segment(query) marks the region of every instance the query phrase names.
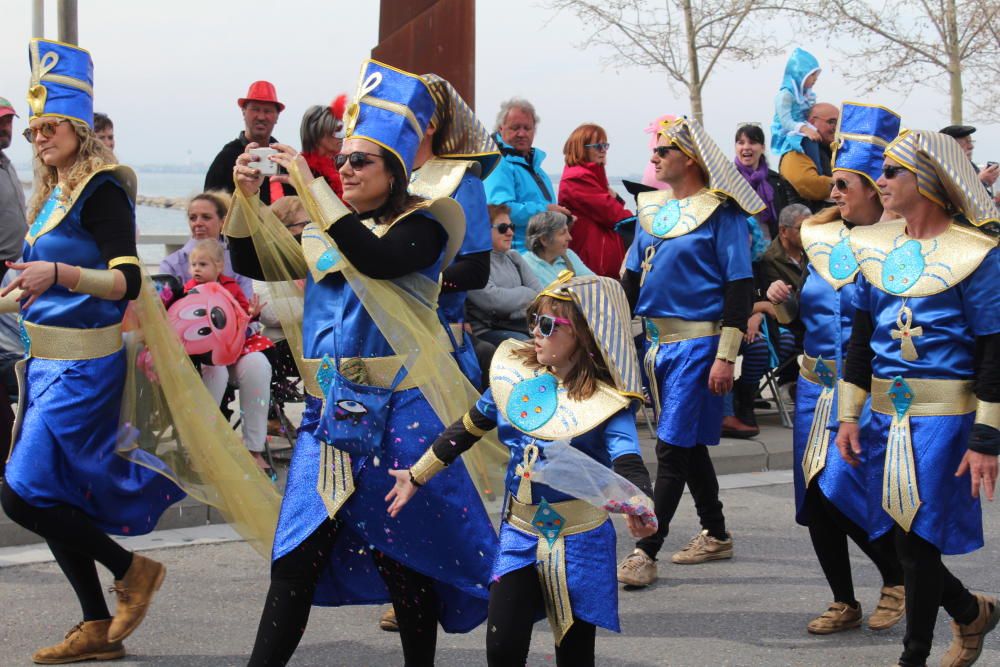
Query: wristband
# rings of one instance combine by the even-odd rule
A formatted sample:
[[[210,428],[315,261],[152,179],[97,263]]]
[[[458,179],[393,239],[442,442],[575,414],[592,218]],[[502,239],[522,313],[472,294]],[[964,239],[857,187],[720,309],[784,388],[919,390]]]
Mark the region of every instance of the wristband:
[[[446,467],[446,464],[435,455],[432,448],[428,448],[418,461],[409,469],[410,478],[413,483],[418,486],[423,486],[432,479],[435,475]]]
[[[858,423],[864,404],[868,397],[868,392],[857,386],[842,379],[838,381],[838,412],[837,417],[839,422],[846,423]]]
[[[735,363],[739,353],[739,349],[742,342],[743,334],[737,327],[723,327],[721,331],[716,357],[718,359],[724,360],[731,363]]]
[[[979,400],[977,406],[976,414],[974,423],[990,426],[996,429],[1000,430],[1000,403],[996,403]]]
[[[80,275],[77,284],[70,290],[76,293],[85,293],[99,298],[110,299],[114,292],[115,288],[115,277],[112,270],[101,270],[85,268],[79,268]]]

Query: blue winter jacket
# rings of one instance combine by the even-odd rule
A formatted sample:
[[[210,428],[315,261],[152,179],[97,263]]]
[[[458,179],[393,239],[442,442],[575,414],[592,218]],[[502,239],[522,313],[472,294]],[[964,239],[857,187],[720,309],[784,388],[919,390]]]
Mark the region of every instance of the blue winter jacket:
[[[526,248],[525,243],[527,225],[531,217],[547,209],[548,205],[556,202],[556,192],[548,176],[541,165],[547,154],[536,148],[532,149],[530,161],[518,153],[497,134],[494,138],[501,150],[503,157],[485,182],[487,200],[490,205],[506,204],[510,209],[510,217],[516,226],[511,249],[523,254]]]

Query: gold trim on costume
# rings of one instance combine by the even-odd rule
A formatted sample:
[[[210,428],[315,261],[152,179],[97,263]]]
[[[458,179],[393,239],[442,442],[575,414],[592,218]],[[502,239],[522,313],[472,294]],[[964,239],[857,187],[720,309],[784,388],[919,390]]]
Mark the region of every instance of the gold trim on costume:
[[[339,220],[353,213],[335,193],[324,178],[320,177],[312,180],[307,186],[322,214],[322,224],[321,228],[325,231]]]
[[[801,358],[800,367],[800,374],[808,381],[814,384],[821,385],[823,384],[815,370],[819,360],[804,353]],[[836,378],[839,374],[834,360],[830,360],[822,359],[824,364],[833,365],[832,372]]]
[[[863,407],[868,398],[868,393],[864,389],[842,379],[838,381],[837,397],[838,407],[838,421],[844,423],[858,423]]]
[[[470,414],[467,413],[462,416],[462,422],[463,426],[467,432],[475,437],[480,438],[485,435],[488,431],[482,429],[476,426],[472,420]]]
[[[438,473],[446,468],[447,464],[438,458],[431,447],[427,449],[421,457],[408,469],[413,482],[419,486],[423,486],[428,482]]]
[[[115,274],[109,269],[104,270],[79,267],[79,278],[75,286],[70,289],[75,293],[82,293],[104,299],[110,299],[114,293],[115,289]]]
[[[987,425],[1000,430],[1000,403],[990,402],[979,400],[977,404],[975,423]]]
[[[141,262],[137,256],[121,256],[112,259],[108,263],[108,269],[112,269],[122,265],[134,265],[140,267],[142,266]]]
[[[976,270],[991,250],[997,246],[997,240],[973,228],[953,223],[945,232],[932,239],[912,239],[906,235],[906,220],[901,219],[868,226],[854,228],[849,235],[849,242],[865,278],[875,287],[886,293],[910,297],[928,296],[942,292],[958,284]],[[919,266],[920,272],[915,275],[908,273]],[[895,252],[900,261],[889,259]],[[891,285],[883,284],[884,277]]]
[[[30,357],[57,360],[83,360],[105,357],[122,349],[122,328],[120,323],[101,328],[69,328],[35,324],[22,319],[23,326],[30,341],[28,352]]]
[[[737,327],[727,327],[721,328],[721,334],[717,350],[716,358],[732,363],[734,364],[739,354],[739,350],[743,337],[742,333]]]
[[[434,199],[442,197],[450,197],[455,191],[469,170],[478,163],[465,160],[451,160],[434,157],[425,162],[422,166],[411,173],[409,187],[410,193],[427,199]]]
[[[54,209],[49,217],[37,233],[31,234],[31,227],[24,239],[31,247],[38,238],[51,231],[58,226],[68,213],[72,210],[73,206],[91,180],[99,174],[106,172],[112,172],[118,182],[124,189],[130,201],[135,202],[137,187],[137,177],[134,171],[128,166],[115,164],[103,166],[97,169],[81,182],[76,187],[72,192],[62,197],[64,204]]]
[[[342,359],[340,363],[340,369],[343,374],[348,369],[359,364],[364,367],[361,372],[365,381],[358,383],[383,388],[390,387],[404,361],[404,357],[397,355],[396,356],[359,358],[355,357]],[[322,359],[302,358],[302,374],[303,384],[308,394],[316,398],[325,399],[325,396],[316,378]],[[408,374],[400,382],[395,391],[402,391],[416,386]]]
[[[709,190],[702,190],[689,197],[677,200],[671,191],[658,191],[640,193],[637,198],[637,218],[644,231],[657,238],[669,239],[684,235],[695,230],[707,221],[724,200]],[[656,222],[657,217],[665,207],[676,207],[676,221],[670,218],[668,231],[662,231],[659,223]]]
[[[812,479],[822,471],[825,466],[829,447],[830,435],[827,427],[834,408],[835,385],[830,381],[837,376],[836,362],[804,355],[799,371],[803,378],[822,387],[814,408],[802,461],[802,466],[806,488],[811,483]],[[821,365],[825,368],[828,385],[822,381],[815,369]]]
[[[329,518],[334,518],[340,509],[353,493],[355,489],[351,460],[349,454],[326,443],[322,443],[318,477],[317,482],[317,490],[326,508]]]
[[[847,258],[833,257],[834,251],[843,243],[849,243],[850,231],[839,218],[831,222],[819,223],[812,216],[803,221],[801,228],[801,239],[803,248],[809,258],[809,262],[820,276],[835,290],[854,282],[858,269],[857,263],[851,257],[851,266],[843,266],[839,263]],[[840,278],[836,278],[832,275],[831,270],[836,270]],[[848,255],[852,255],[849,244],[846,249]]]
[[[696,321],[691,321],[673,318],[646,317],[645,320],[647,324],[646,329],[647,340],[654,341],[653,335],[648,325],[651,323],[655,326],[658,333],[654,342],[665,343],[672,343],[697,338],[719,335],[722,330],[720,322]]]
[[[560,534],[566,536],[582,533],[598,528],[608,520],[609,516],[606,511],[582,500],[575,499],[561,502],[552,503],[548,505],[563,518],[564,522]],[[508,509],[506,520],[514,527],[537,536],[542,536],[533,522],[538,506],[530,503],[523,503],[512,497],[508,501]]]
[[[905,381],[912,391],[911,403],[907,411],[907,416],[935,416],[962,415],[977,411],[977,400],[972,390],[973,380],[915,379],[905,377]],[[892,415],[898,414],[889,395],[894,380],[872,377],[871,399],[871,411]]]
[[[21,306],[20,302],[23,292],[20,288],[16,288],[11,292],[6,295],[7,296],[0,297],[0,314],[6,314],[19,312]]]

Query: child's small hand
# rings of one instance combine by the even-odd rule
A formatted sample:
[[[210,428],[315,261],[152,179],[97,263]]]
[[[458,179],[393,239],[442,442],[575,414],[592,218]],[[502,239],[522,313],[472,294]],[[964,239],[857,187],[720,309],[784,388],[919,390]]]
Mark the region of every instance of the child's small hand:
[[[386,502],[391,502],[387,510],[388,514],[394,518],[413,496],[417,492],[418,488],[411,480],[409,469],[388,470],[389,475],[395,478],[395,485],[385,498]]]
[[[633,515],[625,515],[626,525],[632,537],[639,539],[652,535],[657,531],[657,527],[644,522],[641,517]]]
[[[248,309],[248,314],[251,319],[256,318],[267,304],[266,302],[261,302],[258,294],[254,294],[252,298],[250,299]]]
[[[821,137],[818,131],[813,127],[809,125],[803,125],[801,129],[801,133],[808,138],[812,140],[817,142],[821,141]]]

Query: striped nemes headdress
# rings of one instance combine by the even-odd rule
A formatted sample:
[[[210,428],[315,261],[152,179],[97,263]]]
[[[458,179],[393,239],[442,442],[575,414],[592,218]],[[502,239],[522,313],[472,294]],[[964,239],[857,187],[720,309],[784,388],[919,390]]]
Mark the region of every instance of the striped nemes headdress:
[[[479,178],[485,179],[499,162],[500,153],[490,131],[483,124],[465,101],[448,81],[433,73],[422,75],[435,101],[436,110],[430,122],[436,127],[435,145],[440,146],[441,152],[435,156],[445,159],[469,160],[476,162],[480,168]]]

